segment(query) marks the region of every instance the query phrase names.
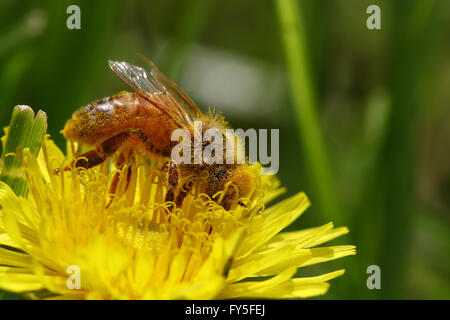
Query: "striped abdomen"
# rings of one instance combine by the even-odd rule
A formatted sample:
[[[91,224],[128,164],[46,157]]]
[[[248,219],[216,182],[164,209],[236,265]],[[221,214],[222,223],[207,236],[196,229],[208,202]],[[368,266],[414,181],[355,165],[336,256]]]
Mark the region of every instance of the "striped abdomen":
[[[172,143],[170,140],[171,135],[176,126],[165,117],[163,113],[137,94],[128,92],[124,92],[117,95],[99,100],[79,109],[66,124],[63,133],[66,138],[70,140],[94,146],[98,146],[106,140],[131,129],[138,129],[142,130],[153,145],[155,150],[159,153],[170,154],[170,150]],[[139,144],[139,139],[133,137],[127,144],[128,148]]]

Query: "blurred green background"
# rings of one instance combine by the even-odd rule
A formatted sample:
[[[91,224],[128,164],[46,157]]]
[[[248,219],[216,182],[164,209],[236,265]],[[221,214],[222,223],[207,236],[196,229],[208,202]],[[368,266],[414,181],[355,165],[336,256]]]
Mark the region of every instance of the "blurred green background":
[[[26,104],[45,111],[49,118],[49,132],[60,146],[65,146],[60,132],[65,122],[77,108],[97,99],[127,89],[107,66],[107,59],[116,59],[142,65],[138,52],[149,58],[178,83],[204,110],[210,106],[223,113],[234,128],[280,128],[280,162],[279,177],[288,190],[285,197],[304,189],[311,199],[312,207],[290,228],[306,228],[334,221],[337,226],[348,226],[351,232],[334,243],[357,245],[357,255],[299,271],[302,275],[347,268],[345,275],[333,281],[326,299],[450,299],[450,0],[288,0],[238,1],[189,0],[125,1],[0,0],[0,126],[7,126],[14,105]],[[368,30],[366,8],[373,3],[381,7],[381,30]],[[66,9],[72,3],[81,7],[81,30],[68,30]],[[369,290],[366,285],[368,266],[374,264],[381,267],[381,290]],[[3,298],[15,297],[3,292]]]

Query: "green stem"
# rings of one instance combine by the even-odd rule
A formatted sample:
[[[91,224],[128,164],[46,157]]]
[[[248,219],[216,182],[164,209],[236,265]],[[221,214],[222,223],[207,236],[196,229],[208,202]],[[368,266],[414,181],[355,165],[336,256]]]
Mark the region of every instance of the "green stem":
[[[275,0],[283,43],[288,74],[299,138],[302,145],[307,164],[313,190],[313,204],[316,197],[319,211],[324,219],[337,221],[338,225],[344,221],[341,212],[332,172],[327,153],[326,148],[317,113],[317,104],[311,74],[309,68],[309,62],[305,38],[304,23],[302,19],[300,9],[297,4],[297,0]]]

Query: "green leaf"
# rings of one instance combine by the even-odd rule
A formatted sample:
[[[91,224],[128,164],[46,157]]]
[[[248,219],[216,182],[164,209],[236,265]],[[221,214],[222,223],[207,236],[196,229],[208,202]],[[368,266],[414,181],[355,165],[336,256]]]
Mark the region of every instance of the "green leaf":
[[[22,175],[20,170],[21,166],[19,159],[22,155],[23,148],[29,148],[32,154],[38,156],[42,141],[47,129],[47,117],[45,113],[40,110],[35,117],[34,111],[30,107],[23,105],[19,105],[14,108],[9,128],[7,131],[6,141],[4,141],[4,146],[1,161],[3,167],[0,176],[0,180],[8,184],[18,196],[26,196],[28,191],[26,182]]]

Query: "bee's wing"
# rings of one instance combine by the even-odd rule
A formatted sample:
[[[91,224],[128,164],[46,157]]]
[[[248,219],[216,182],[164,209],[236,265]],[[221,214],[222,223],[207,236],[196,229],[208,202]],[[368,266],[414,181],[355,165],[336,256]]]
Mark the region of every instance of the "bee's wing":
[[[193,121],[201,116],[201,112],[191,99],[178,88],[175,83],[166,76],[151,62],[146,60],[151,68],[150,72],[140,67],[125,62],[113,61],[108,61],[110,67],[117,76],[126,84],[137,93],[165,114],[180,127],[185,128],[192,132],[193,130]]]
[[[151,72],[152,77],[169,91],[173,98],[182,106],[184,110],[191,119],[194,120],[200,117],[202,113],[195,103],[181,90],[172,80],[156,67],[156,66],[153,62],[141,55],[139,56],[149,65]]]

